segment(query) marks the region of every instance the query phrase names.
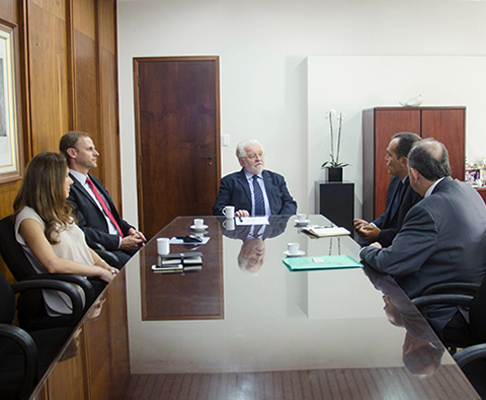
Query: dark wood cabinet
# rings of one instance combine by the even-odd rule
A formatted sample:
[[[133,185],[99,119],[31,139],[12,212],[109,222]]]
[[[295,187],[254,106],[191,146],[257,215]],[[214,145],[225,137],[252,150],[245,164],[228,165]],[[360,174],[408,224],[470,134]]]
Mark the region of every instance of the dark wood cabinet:
[[[386,195],[390,178],[384,158],[386,154],[386,149],[393,135],[399,132],[406,131],[416,133],[424,138],[432,137],[444,144],[448,151],[453,177],[464,181],[465,171],[465,123],[466,107],[377,107],[363,110],[363,219],[372,220],[385,211]]]

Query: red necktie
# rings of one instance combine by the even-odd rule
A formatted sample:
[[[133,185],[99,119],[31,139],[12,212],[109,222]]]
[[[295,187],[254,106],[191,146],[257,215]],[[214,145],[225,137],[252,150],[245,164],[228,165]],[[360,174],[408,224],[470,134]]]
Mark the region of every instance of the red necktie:
[[[116,221],[105,201],[99,192],[96,188],[93,183],[89,177],[87,177],[86,181],[91,190],[99,202],[103,209],[105,213],[113,224],[121,237],[124,237],[120,227]]]

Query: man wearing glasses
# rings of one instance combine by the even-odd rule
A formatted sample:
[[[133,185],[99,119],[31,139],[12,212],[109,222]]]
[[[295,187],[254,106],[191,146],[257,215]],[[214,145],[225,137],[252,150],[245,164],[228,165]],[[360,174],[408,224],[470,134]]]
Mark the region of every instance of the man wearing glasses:
[[[248,216],[294,215],[297,209],[297,204],[288,191],[284,177],[281,175],[264,169],[264,155],[263,150],[259,142],[255,140],[248,140],[237,144],[236,155],[242,168],[239,172],[230,174],[221,179],[219,193],[213,208],[213,215],[222,215],[225,206],[235,206],[235,216],[241,217]]]

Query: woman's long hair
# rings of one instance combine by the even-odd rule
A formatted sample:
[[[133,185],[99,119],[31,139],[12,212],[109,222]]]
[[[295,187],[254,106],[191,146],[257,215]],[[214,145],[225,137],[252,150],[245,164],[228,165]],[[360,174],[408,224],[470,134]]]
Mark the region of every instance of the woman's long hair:
[[[59,242],[58,235],[61,231],[65,230],[67,225],[72,221],[71,208],[67,205],[65,195],[65,183],[67,167],[67,162],[64,156],[58,153],[48,152],[43,152],[34,157],[28,164],[18,193],[14,202],[14,215],[16,216],[27,206],[35,210],[45,223],[45,233],[46,237],[51,244],[55,244]]]

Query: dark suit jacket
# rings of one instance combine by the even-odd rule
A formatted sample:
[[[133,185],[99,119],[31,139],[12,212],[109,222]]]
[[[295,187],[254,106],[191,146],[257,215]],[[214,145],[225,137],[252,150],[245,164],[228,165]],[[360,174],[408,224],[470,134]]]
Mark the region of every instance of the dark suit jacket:
[[[74,176],[70,175],[74,183],[71,186],[68,200],[73,206],[73,211],[78,219],[78,225],[84,232],[88,240],[94,242],[102,244],[108,251],[114,251],[118,249],[119,241],[119,235],[108,234],[109,230],[104,215],[90,195],[78,180]],[[104,197],[113,215],[120,227],[124,235],[128,235],[128,231],[132,226],[120,218],[118,213],[108,192],[97,178],[92,175],[88,175],[98,190]]]
[[[399,204],[392,216],[391,209],[392,203],[399,186],[401,179],[396,176],[392,176],[388,187],[385,212],[383,213],[373,222],[381,231],[378,238],[378,242],[384,247],[388,247],[390,245],[402,226],[403,220],[410,209],[423,198],[411,188],[408,177],[406,180],[405,186],[400,199]]]
[[[251,191],[243,168],[238,172],[230,174],[221,179],[219,193],[213,208],[213,215],[222,215],[222,211],[226,205],[231,205],[235,206],[235,211],[243,209],[251,212],[252,207],[251,200]],[[288,191],[284,177],[281,175],[270,171],[264,170],[262,174],[264,181],[265,187],[271,210],[271,215],[295,215],[297,208],[297,204]]]
[[[404,220],[403,226],[390,247],[379,249],[370,246],[363,249],[360,254],[363,260],[379,272],[391,274],[411,299],[417,297],[423,290],[433,284],[451,282],[481,283],[486,275],[486,206],[477,192],[468,184],[446,177],[435,188],[432,194],[411,208]],[[437,332],[441,331],[457,310],[454,306],[428,311],[429,320]]]

